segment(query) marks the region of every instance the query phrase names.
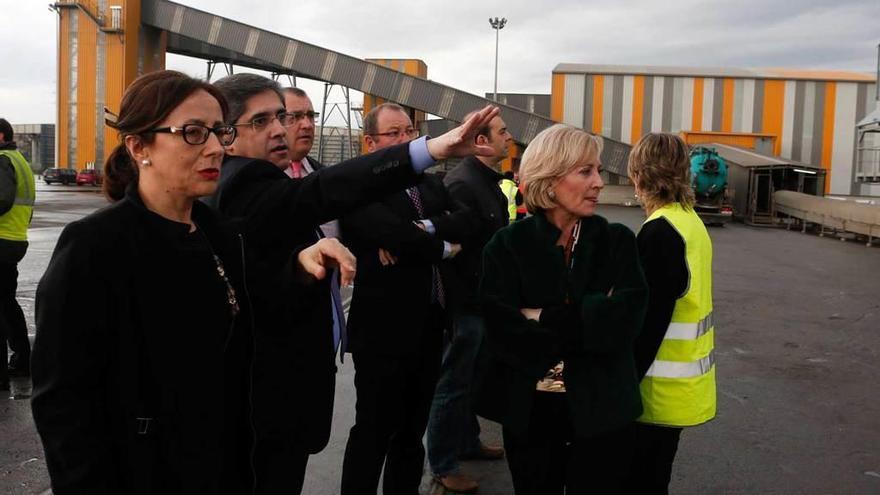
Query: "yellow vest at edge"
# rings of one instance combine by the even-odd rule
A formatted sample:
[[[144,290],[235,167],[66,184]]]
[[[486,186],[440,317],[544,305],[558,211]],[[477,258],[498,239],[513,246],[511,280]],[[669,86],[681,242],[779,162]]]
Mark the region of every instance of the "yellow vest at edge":
[[[640,385],[644,412],[638,421],[644,423],[681,427],[698,425],[714,418],[716,411],[716,392],[714,358],[714,332],[712,296],[712,245],[704,224],[693,210],[686,210],[678,203],[672,203],[654,212],[645,222],[664,216],[682,237],[686,248],[686,259],[689,275],[687,291],[676,302],[670,324],[651,369]]]
[[[16,241],[26,241],[28,227],[32,217],[33,206],[35,198],[35,183],[32,170],[18,150],[0,150],[0,156],[6,156],[11,162],[15,170],[16,180],[16,193],[15,202],[9,211],[0,216],[0,239]]]

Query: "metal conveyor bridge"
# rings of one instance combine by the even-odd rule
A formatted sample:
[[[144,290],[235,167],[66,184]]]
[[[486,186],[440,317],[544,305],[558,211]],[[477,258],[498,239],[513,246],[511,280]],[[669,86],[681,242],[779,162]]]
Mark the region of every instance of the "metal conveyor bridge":
[[[143,0],[141,24],[168,32],[167,51],[173,53],[238,65],[283,74],[292,74],[344,86],[440,117],[460,122],[468,112],[495,102],[433,81],[409,75],[369,62],[167,0]],[[514,107],[498,104],[509,130],[516,141],[526,145],[542,130],[554,124],[553,120]],[[629,145],[606,137],[602,157],[603,167],[609,172],[625,176]]]

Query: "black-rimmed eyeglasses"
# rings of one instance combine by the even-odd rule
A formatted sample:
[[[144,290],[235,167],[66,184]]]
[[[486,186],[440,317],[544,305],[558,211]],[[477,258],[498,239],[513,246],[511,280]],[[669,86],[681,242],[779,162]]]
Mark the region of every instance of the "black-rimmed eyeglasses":
[[[200,145],[205,143],[211,133],[215,134],[222,146],[230,146],[234,141],[237,135],[237,131],[234,126],[228,125],[217,126],[212,128],[199,124],[186,124],[180,127],[172,126],[152,129],[148,132],[177,134],[181,135],[186,143],[192,145]]]

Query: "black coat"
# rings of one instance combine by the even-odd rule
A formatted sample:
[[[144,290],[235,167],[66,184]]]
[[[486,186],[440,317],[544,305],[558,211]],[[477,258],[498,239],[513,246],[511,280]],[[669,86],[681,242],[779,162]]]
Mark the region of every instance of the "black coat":
[[[608,224],[604,217],[594,216],[582,219],[580,238],[572,254],[572,268],[566,265],[562,247],[555,245],[561,232],[540,213],[517,222],[498,232],[484,250],[484,273],[480,289],[487,331],[474,394],[476,413],[499,422],[519,435],[527,432],[536,383],[555,364],[564,359],[565,392],[576,436],[584,438],[623,427],[633,421],[642,411],[632,349],[632,345],[641,328],[647,305],[647,286],[639,264],[635,235],[621,224]],[[520,312],[520,308],[543,308],[539,321],[527,320]]]
[[[419,350],[421,339],[437,337],[423,335],[417,324],[423,321],[432,302],[433,266],[443,264],[444,241],[460,243],[471,234],[475,226],[472,213],[452,200],[439,178],[426,174],[418,186],[425,218],[433,223],[436,234],[429,234],[412,223],[421,219],[406,190],[392,194],[379,201],[348,215],[342,219],[342,229],[345,233],[345,242],[358,259],[358,268],[348,321],[349,349],[354,353],[364,350],[392,355],[410,354]],[[385,248],[399,260],[395,265],[382,266],[378,257],[379,248]],[[430,331],[443,326],[431,325]]]
[[[477,291],[482,272],[482,256],[483,248],[496,231],[508,224],[507,200],[500,188],[499,181],[504,177],[472,156],[467,158],[445,176],[444,182],[452,198],[469,209],[477,226],[462,245],[462,253],[454,258],[450,264],[451,268],[448,272],[449,302],[454,311],[473,313],[479,313],[479,300]]]
[[[242,282],[243,245],[241,239],[224,226],[210,209],[197,203],[191,213],[201,232],[188,233],[189,225],[172,222],[146,209],[133,187],[124,199],[65,227],[36,293],[36,335],[32,358],[33,391],[32,412],[43,443],[54,494],[242,493],[250,484],[249,376],[251,329],[248,301]],[[225,284],[218,274],[212,251],[219,257],[236,292],[241,312],[232,318]],[[137,435],[139,417],[152,417],[146,435]]]
[[[264,466],[264,459],[283,467],[282,454],[318,453],[329,441],[335,384],[329,285],[327,281],[304,286],[296,281],[296,257],[300,249],[314,243],[318,226],[364,204],[414,183],[418,177],[412,169],[407,145],[400,145],[317,171],[300,180],[292,180],[278,167],[267,161],[228,156],[221,170],[220,185],[210,202],[226,215],[241,219],[246,226],[249,266],[247,280],[254,306],[257,359],[268,363],[259,370],[267,379],[257,376],[256,388],[264,384],[270,388],[254,390],[261,396],[270,396],[275,399],[264,407],[255,403],[254,417],[263,430],[258,440],[257,466]],[[281,377],[280,381],[269,380],[273,376]]]

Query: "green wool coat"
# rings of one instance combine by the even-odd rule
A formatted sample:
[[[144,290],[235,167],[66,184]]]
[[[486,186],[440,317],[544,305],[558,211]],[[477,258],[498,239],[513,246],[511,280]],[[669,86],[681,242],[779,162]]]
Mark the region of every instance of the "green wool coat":
[[[631,230],[621,224],[610,224],[600,216],[583,217],[579,240],[574,249],[571,266],[566,266],[563,248],[556,245],[560,232],[542,213],[512,224],[497,232],[485,248],[483,255],[484,270],[480,289],[486,332],[477,367],[474,388],[475,411],[482,416],[501,423],[516,434],[527,433],[536,383],[557,362],[564,360],[565,391],[576,437],[585,438],[624,427],[638,417],[642,410],[632,348],[646,312],[648,289],[638,258],[636,239]],[[528,320],[520,313],[520,308],[543,308],[540,321]]]

